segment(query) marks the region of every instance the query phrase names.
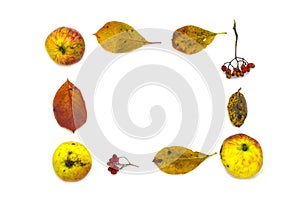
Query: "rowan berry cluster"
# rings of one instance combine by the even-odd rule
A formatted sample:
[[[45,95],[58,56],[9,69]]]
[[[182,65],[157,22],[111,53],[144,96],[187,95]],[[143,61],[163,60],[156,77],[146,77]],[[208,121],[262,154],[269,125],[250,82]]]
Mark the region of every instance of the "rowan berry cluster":
[[[111,174],[115,175],[116,174],[122,169],[125,167],[130,166],[138,167],[138,166],[131,163],[129,161],[126,157],[119,157],[115,154],[113,154],[111,158],[110,158],[108,163],[107,161],[108,170]],[[120,159],[123,159],[127,161],[127,163],[119,163]]]
[[[117,173],[120,169],[118,165],[119,165],[119,158],[116,154],[112,154],[114,155],[110,158],[108,163],[106,164],[110,167],[108,167],[108,171],[112,172],[110,173],[114,175],[117,174]]]
[[[254,63],[248,63],[245,59],[240,57],[237,57],[235,58],[229,62],[224,63],[221,68],[221,70],[225,73],[227,78],[229,79],[232,77],[242,77],[248,72],[250,72],[250,69],[255,67]]]
[[[233,59],[231,61],[227,62],[226,62],[222,65],[221,70],[225,73],[227,78],[229,79],[232,77],[243,77],[246,73],[250,72],[250,69],[255,67],[254,63],[248,63],[244,58],[240,57],[237,56],[237,50],[238,34],[236,28],[236,23],[234,20],[234,24],[233,29],[236,37],[235,44],[235,55]]]

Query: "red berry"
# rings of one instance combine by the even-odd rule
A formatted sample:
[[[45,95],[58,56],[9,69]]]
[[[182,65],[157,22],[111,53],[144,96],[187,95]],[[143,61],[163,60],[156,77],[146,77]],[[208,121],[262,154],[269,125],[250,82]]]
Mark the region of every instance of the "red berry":
[[[115,175],[116,173],[117,175],[118,170],[113,169],[111,172],[111,174]]]
[[[236,68],[233,69],[235,69],[232,74],[232,76],[236,76],[237,74]]]
[[[111,167],[115,170],[119,170],[119,167],[115,165]]]
[[[117,173],[119,171],[111,167],[110,168],[109,166],[108,171],[112,172],[110,173],[113,174],[113,175]]]
[[[248,65],[246,66],[247,72],[250,72],[250,67]]]
[[[226,72],[226,74],[231,74],[231,69],[227,69]]]
[[[230,74],[226,73],[226,78],[230,79],[232,75],[229,73]]]
[[[253,63],[248,63],[247,66],[251,68],[254,68],[255,66],[255,64]]]
[[[224,64],[221,68],[224,73],[227,69],[227,68]]]
[[[237,68],[233,68],[233,71],[237,71]]]
[[[119,162],[119,157],[115,154],[113,154],[112,159],[111,157],[112,162]]]
[[[115,165],[113,162],[109,162],[108,161],[107,166],[112,167]]]
[[[247,71],[247,69],[245,65],[241,65],[241,71],[244,73],[248,72]]]

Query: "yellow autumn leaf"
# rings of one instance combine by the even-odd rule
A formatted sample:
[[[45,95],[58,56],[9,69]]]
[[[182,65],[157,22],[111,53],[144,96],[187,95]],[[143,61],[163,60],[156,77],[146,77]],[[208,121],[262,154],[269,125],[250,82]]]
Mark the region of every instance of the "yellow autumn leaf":
[[[96,37],[98,42],[102,47],[104,49],[110,52],[115,53],[124,53],[132,51],[141,47],[145,45],[152,44],[156,44],[161,42],[149,42],[132,27],[129,25],[125,23],[116,21],[110,21],[112,22],[108,22],[94,34]]]
[[[172,44],[173,48],[184,53],[188,54],[192,54],[197,53],[206,48],[214,39],[216,35],[221,34],[226,34],[226,32],[215,33],[201,28],[196,26],[190,25],[179,28],[173,33]]]
[[[153,161],[157,166],[160,170],[168,174],[184,174],[189,172],[193,170],[199,166],[205,159],[211,156],[217,154],[215,153],[214,153],[210,155],[204,154],[200,152],[195,152],[187,148],[180,146],[169,146],[171,147],[166,147],[160,150],[155,156],[153,160]]]

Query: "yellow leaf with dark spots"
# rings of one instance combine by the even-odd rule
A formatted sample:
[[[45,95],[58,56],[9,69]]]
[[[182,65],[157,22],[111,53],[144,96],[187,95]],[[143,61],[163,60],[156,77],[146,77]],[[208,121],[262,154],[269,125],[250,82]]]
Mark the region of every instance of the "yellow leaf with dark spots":
[[[141,47],[145,45],[152,44],[161,43],[159,42],[149,42],[132,27],[129,25],[125,23],[116,21],[110,21],[112,22],[108,22],[94,34],[96,37],[98,42],[102,47],[104,49],[110,52],[115,53],[124,53],[132,51]]]
[[[199,52],[204,49],[210,44],[211,44],[217,34],[226,34],[226,32],[215,33],[201,28],[196,26],[190,25],[179,28],[173,33],[172,44],[173,48],[186,54],[194,54]]]
[[[239,90],[230,96],[227,106],[228,113],[230,120],[234,126],[238,127],[242,126],[247,116],[248,111],[247,104],[246,100],[244,95],[240,92],[241,88]]]
[[[169,146],[171,147],[166,147],[160,150],[155,156],[153,160],[153,161],[157,166],[160,170],[168,174],[184,174],[189,172],[193,170],[199,166],[205,159],[211,156],[217,154],[215,153],[214,153],[210,155],[204,154],[200,152],[195,152],[187,148],[180,146]]]

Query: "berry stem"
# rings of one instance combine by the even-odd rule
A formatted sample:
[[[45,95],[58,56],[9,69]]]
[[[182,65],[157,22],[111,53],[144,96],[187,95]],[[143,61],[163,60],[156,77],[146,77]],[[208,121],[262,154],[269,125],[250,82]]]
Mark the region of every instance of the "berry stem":
[[[128,163],[126,164],[119,163],[121,166],[120,170],[121,169],[125,167],[129,166],[140,167],[136,165],[131,163],[126,157],[118,157],[121,158],[125,159]]]
[[[122,168],[129,166],[140,167],[138,166],[130,163],[128,164],[119,164],[121,165],[120,169],[124,169]]]
[[[237,48],[238,36],[236,28],[236,22],[234,19],[234,24],[233,29],[235,33],[236,38],[235,43],[235,59],[237,56]]]

